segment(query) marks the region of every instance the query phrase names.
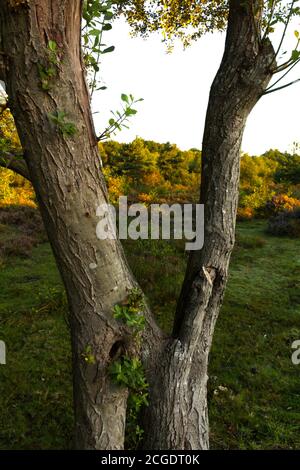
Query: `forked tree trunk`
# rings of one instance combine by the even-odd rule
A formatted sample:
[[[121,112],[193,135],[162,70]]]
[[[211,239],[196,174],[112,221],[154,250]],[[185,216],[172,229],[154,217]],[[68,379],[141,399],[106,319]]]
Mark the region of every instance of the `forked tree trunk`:
[[[0,0],[1,57],[5,59],[1,77],[7,83],[11,109],[16,121],[30,175],[49,237],[66,289],[69,303],[72,340],[76,434],[76,447],[87,449],[119,449],[123,448],[127,390],[113,385],[106,372],[113,358],[117,346],[131,350],[129,334],[112,317],[112,306],[123,300],[135,284],[118,241],[99,241],[96,237],[96,207],[107,200],[106,188],[100,170],[99,158],[81,58],[80,43],[81,0]],[[176,314],[173,335],[166,340],[146,310],[147,324],[143,340],[143,357],[150,386],[150,405],[145,414],[145,449],[208,449],[208,427],[206,391],[208,357],[214,328],[226,285],[230,255],[233,247],[238,193],[240,146],[246,119],[271,78],[269,67],[275,53],[268,40],[261,44],[259,37],[259,14],[254,14],[261,2],[257,0],[246,2],[231,0],[229,22],[224,58],[211,90],[203,144],[203,162],[201,200],[205,205],[205,243],[202,251],[191,254]],[[47,45],[49,40],[57,42],[60,62],[58,71],[48,91],[42,90],[38,69],[47,65]],[[68,135],[51,122],[58,111],[64,111],[68,121],[76,125],[77,133]],[[93,363],[85,362],[87,352],[93,356]]]

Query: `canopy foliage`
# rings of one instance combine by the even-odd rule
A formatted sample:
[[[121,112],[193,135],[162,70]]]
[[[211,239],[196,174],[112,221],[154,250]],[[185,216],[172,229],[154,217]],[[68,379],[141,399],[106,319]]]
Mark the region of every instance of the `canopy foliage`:
[[[198,38],[208,32],[212,32],[217,30],[221,31],[225,30],[227,24],[229,5],[229,0],[130,0],[126,1],[116,0],[113,2],[116,7],[119,14],[124,14],[134,33],[146,37],[149,33],[160,30],[164,33],[164,39],[167,41],[173,38],[180,38],[186,46],[193,40]],[[284,0],[258,0],[257,5],[258,10],[263,9],[263,32],[268,34],[273,31],[276,24],[289,22],[292,16],[300,14],[300,9],[297,5],[299,0],[288,1]],[[244,0],[247,2],[251,0]],[[253,5],[256,3],[252,1]]]
[[[153,31],[162,30],[167,41],[172,37],[177,37],[183,40],[185,44],[208,32],[216,30],[224,30],[226,26],[228,9],[228,0],[156,0],[152,1],[144,0],[133,0],[125,1],[118,0],[113,3],[117,4],[118,12],[124,14],[135,34],[146,36]]]

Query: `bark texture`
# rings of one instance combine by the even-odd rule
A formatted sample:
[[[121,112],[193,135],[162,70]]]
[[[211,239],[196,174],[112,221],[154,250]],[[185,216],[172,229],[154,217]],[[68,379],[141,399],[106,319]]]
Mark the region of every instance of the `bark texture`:
[[[112,306],[124,299],[135,284],[118,241],[113,240],[99,241],[96,237],[96,207],[108,199],[101,171],[96,138],[92,122],[89,99],[82,65],[80,44],[81,0],[0,0],[1,77],[6,82],[12,111],[17,125],[30,178],[34,186],[47,231],[68,294],[73,351],[74,393],[76,425],[76,447],[87,449],[119,449],[123,448],[127,390],[112,385],[106,369],[113,359],[116,343],[125,351],[132,347],[128,332],[112,316]],[[260,20],[257,7],[262,3],[257,0],[245,2],[231,0],[228,30],[224,56],[211,90],[203,142],[203,157],[201,203],[205,204],[205,243],[202,250],[191,255],[178,305],[172,337],[164,337],[146,309],[147,326],[144,334],[142,356],[147,369],[147,377],[150,384],[150,405],[144,416],[145,439],[144,449],[207,449],[209,440],[206,392],[208,356],[214,328],[226,285],[230,255],[234,244],[235,222],[238,195],[240,146],[246,119],[266,87],[271,77],[269,66],[275,54],[269,41],[260,41]],[[48,91],[42,90],[38,68],[47,66],[47,44],[50,39],[58,45],[59,64],[57,73]],[[62,110],[69,121],[76,125],[76,134],[67,136],[50,118]],[[93,361],[85,362],[87,350],[93,357]]]

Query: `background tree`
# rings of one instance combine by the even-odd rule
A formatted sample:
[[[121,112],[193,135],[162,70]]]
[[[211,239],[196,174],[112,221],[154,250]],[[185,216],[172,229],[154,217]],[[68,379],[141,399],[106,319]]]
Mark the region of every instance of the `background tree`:
[[[115,174],[120,175],[125,175],[136,183],[146,174],[151,172],[155,165],[155,155],[149,151],[145,145],[143,139],[137,138],[131,143],[122,145],[112,142],[108,143],[108,148],[118,148],[119,150],[117,154],[113,153],[109,153],[109,157],[107,163]]]
[[[182,28],[196,22],[196,36],[207,30],[224,27],[228,18],[225,50],[222,62],[211,89],[202,149],[202,177],[200,201],[205,205],[205,243],[202,251],[191,254],[181,295],[178,303],[172,336],[167,337],[160,331],[140,295],[126,262],[120,243],[116,240],[97,241],[95,230],[98,221],[95,214],[96,207],[107,200],[107,192],[99,166],[98,146],[90,110],[90,100],[85,79],[85,70],[80,45],[82,7],[94,3],[77,0],[1,0],[0,19],[1,78],[7,84],[9,99],[20,137],[26,162],[49,237],[66,289],[69,304],[73,354],[74,391],[77,448],[120,449],[124,443],[126,405],[129,391],[134,405],[145,400],[146,383],[142,374],[140,357],[143,361],[149,385],[149,405],[145,411],[145,430],[143,444],[147,449],[208,449],[208,423],[206,390],[208,357],[215,324],[226,286],[230,256],[234,244],[239,178],[240,145],[247,118],[254,105],[266,91],[271,78],[279,69],[276,63],[277,55],[268,37],[275,14],[287,25],[294,11],[294,1],[290,4],[286,14],[277,8],[280,2],[264,2],[260,0],[200,2],[193,1],[179,2],[155,2],[155,11],[147,9],[150,2],[126,2],[125,6],[140,6],[143,15],[153,12],[150,23],[152,29],[163,28],[167,39],[172,33],[182,35]],[[295,54],[280,70],[293,66],[299,58]],[[139,331],[140,339],[137,343],[133,327]]]

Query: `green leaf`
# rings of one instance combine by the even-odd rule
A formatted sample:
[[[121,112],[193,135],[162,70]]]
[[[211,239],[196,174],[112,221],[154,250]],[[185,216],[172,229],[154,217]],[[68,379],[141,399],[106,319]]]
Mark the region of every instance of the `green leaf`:
[[[104,30],[102,31],[108,31],[112,29],[112,25],[108,23],[106,23],[107,24],[104,24],[102,29]]]
[[[108,10],[105,14],[104,19],[107,20],[111,20],[113,17],[113,13],[109,11]]]
[[[122,94],[121,97],[122,101],[127,102],[125,103],[129,103],[129,99],[127,95],[126,94]]]
[[[93,29],[89,30],[89,35],[95,36],[99,36],[101,32],[101,30],[97,29]]]
[[[293,61],[297,61],[300,57],[300,51],[296,50],[293,50],[292,53],[291,58]]]
[[[115,46],[111,46],[107,48],[102,51],[102,54],[104,54],[112,52],[115,50]]]
[[[51,40],[49,40],[48,45],[48,49],[54,52],[57,50],[57,45],[55,41]]]

